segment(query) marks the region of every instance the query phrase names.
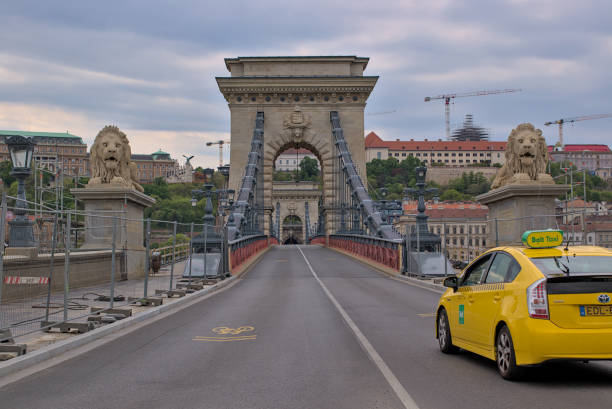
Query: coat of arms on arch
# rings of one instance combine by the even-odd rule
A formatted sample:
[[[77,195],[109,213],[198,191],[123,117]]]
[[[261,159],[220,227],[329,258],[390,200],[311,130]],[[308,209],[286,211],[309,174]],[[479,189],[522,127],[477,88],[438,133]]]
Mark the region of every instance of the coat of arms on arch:
[[[299,106],[295,106],[293,111],[285,115],[283,123],[283,127],[282,134],[285,136],[289,136],[290,139],[297,143],[302,141],[306,133],[310,131],[311,121],[309,116],[303,113]]]

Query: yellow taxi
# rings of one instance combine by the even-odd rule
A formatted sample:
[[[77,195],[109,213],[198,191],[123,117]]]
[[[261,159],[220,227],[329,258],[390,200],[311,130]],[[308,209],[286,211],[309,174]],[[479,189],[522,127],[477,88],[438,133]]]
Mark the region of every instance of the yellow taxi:
[[[496,361],[500,375],[507,379],[516,379],[523,373],[523,367],[557,359],[584,360],[612,360],[612,250],[593,246],[568,246],[563,244],[563,233],[557,230],[527,231],[523,236],[524,246],[496,247],[482,254],[456,276],[445,278],[444,285],[447,289],[440,299],[436,316],[436,336],[442,353],[452,353],[462,348]]]

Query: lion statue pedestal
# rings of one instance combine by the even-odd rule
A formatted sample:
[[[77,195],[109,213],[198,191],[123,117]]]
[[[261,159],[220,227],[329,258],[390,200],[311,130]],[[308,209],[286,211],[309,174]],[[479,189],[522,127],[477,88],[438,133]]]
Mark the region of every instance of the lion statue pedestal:
[[[117,251],[124,252],[126,272],[122,272],[122,279],[141,277],[145,274],[145,258],[143,218],[145,208],[155,204],[155,199],[143,193],[143,188],[136,181],[135,166],[131,161],[131,152],[126,135],[115,126],[106,126],[99,132],[91,149],[91,171],[92,177],[85,188],[71,189],[71,193],[85,205],[85,237],[82,249],[108,250],[112,249],[113,239],[113,216],[117,217],[117,225],[115,245]]]
[[[488,247],[521,244],[522,234],[527,230],[556,228],[555,207],[555,198],[569,190],[569,186],[555,184],[551,176],[545,173],[548,156],[547,146],[541,130],[535,128],[531,123],[519,124],[510,134],[505,154],[506,162],[498,172],[492,184],[492,190],[476,197],[477,201],[488,206]]]

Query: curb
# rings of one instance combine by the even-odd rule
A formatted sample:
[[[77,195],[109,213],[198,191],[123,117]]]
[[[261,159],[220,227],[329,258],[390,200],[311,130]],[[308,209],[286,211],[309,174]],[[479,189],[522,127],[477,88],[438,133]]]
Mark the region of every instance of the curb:
[[[40,363],[56,357],[66,352],[80,347],[131,326],[132,325],[143,322],[154,317],[181,307],[186,307],[199,301],[200,298],[211,294],[231,284],[243,275],[262,258],[269,248],[260,253],[259,255],[250,260],[249,265],[237,274],[230,277],[211,286],[181,298],[171,303],[161,305],[152,309],[95,329],[91,331],[73,338],[60,341],[44,347],[32,352],[6,361],[0,365],[0,379],[6,376],[11,375]]]
[[[437,292],[441,294],[445,292],[446,288],[443,286],[430,281],[420,280],[415,278],[402,275],[396,275],[398,276],[393,276],[393,278],[404,281],[408,283],[413,284],[417,286],[426,287]]]

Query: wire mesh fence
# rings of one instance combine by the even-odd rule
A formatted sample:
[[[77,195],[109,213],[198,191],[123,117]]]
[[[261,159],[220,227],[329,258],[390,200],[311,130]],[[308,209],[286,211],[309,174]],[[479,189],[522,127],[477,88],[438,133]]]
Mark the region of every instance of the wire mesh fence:
[[[554,214],[535,214],[523,217],[496,217],[429,219],[428,224],[429,233],[436,235],[440,238],[440,250],[450,262],[453,268],[444,267],[447,274],[453,274],[464,267],[485,251],[493,247],[508,245],[522,245],[521,237],[523,232],[531,230],[539,230],[554,229],[563,231],[564,244],[570,245],[588,245],[612,248],[612,215],[591,213],[581,209],[572,211],[560,211]],[[419,260],[426,254],[431,252],[424,250],[425,244],[421,243],[412,248],[407,248],[406,252],[410,255],[407,260],[409,272],[414,272],[420,263],[412,260]],[[407,222],[400,228],[406,234],[418,235],[421,230],[413,228],[416,222]],[[417,237],[413,244],[422,241]]]
[[[38,205],[35,216],[28,216],[23,208],[33,204],[4,195],[0,212],[0,241],[6,249],[0,253],[0,342],[30,339],[42,330],[84,332],[106,323],[129,316],[134,308],[160,304],[162,297],[180,296],[225,277],[225,270],[215,276],[200,273],[207,269],[197,262],[210,263],[210,257],[196,257],[196,251],[204,254],[208,250],[207,233],[219,231],[213,225],[157,220],[129,218],[126,211],[101,211],[94,213],[74,209],[57,210]],[[23,226],[30,229],[35,244],[31,247],[11,246],[16,236],[23,233]],[[142,232],[139,240],[129,240],[128,232]],[[199,246],[194,250],[193,241],[199,236]],[[211,233],[212,238],[220,236]]]

